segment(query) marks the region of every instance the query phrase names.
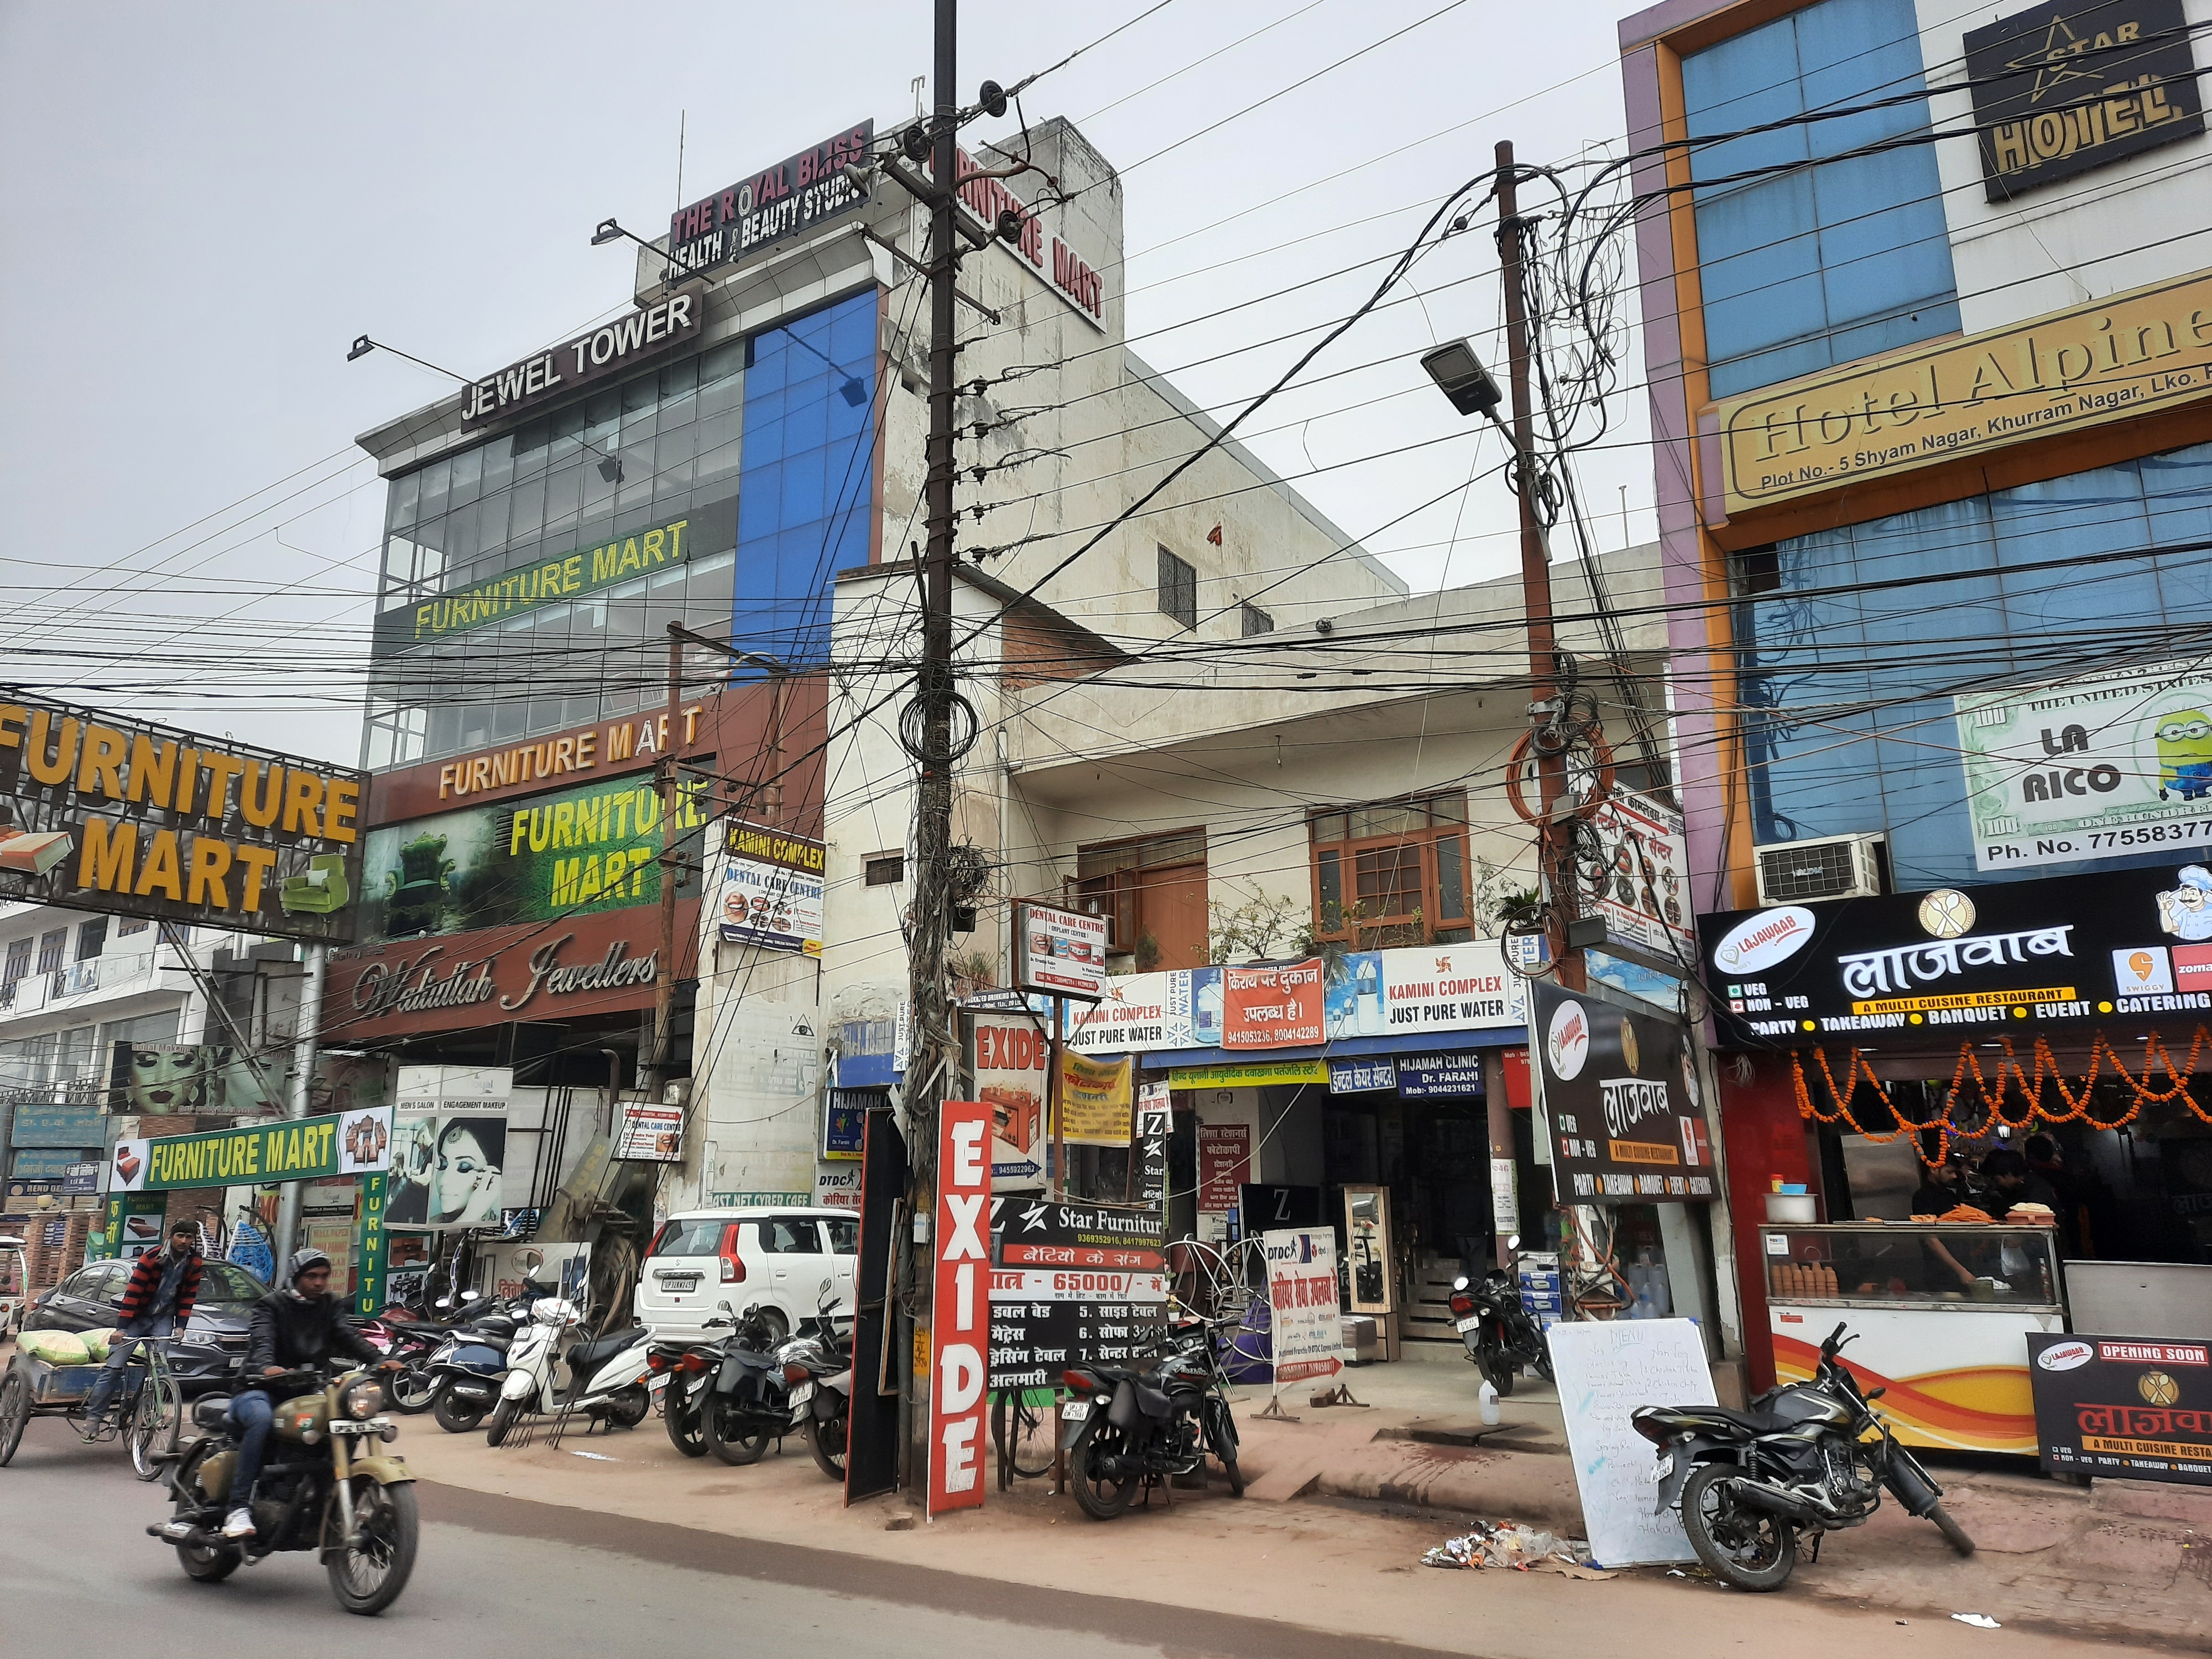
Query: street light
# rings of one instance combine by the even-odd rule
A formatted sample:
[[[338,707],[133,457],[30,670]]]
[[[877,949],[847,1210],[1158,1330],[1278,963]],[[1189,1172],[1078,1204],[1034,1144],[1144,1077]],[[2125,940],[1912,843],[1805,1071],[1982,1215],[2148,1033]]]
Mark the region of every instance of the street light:
[[[1462,416],[1481,414],[1495,422],[1503,395],[1498,385],[1464,338],[1432,349],[1419,359],[1422,366]]]
[[[469,377],[428,362],[397,348],[375,341],[364,334],[356,337],[347,355],[347,361],[350,362],[380,349],[465,384],[471,384]]]
[[[672,282],[684,272],[673,259],[669,251],[658,247],[621,226],[616,218],[610,216],[599,222],[590,240],[590,246],[596,247],[620,240],[629,240],[664,262],[665,269],[663,283]]]

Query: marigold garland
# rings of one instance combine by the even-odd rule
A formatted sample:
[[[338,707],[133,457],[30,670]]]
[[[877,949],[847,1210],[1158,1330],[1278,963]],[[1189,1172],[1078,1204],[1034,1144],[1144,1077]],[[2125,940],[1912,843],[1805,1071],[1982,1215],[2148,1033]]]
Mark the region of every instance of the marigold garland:
[[[1857,1046],[1850,1049],[1844,1082],[1839,1086],[1823,1047],[1812,1051],[1835,1110],[1823,1114],[1814,1103],[1800,1050],[1791,1052],[1793,1079],[1801,1117],[1824,1124],[1842,1123],[1877,1143],[1933,1131],[1938,1139],[1934,1156],[1919,1152],[1923,1164],[1939,1163],[1948,1153],[1952,1137],[1971,1135],[1953,1117],[1970,1076],[1984,1111],[1994,1122],[2021,1129],[2039,1120],[2052,1124],[2079,1121],[2100,1130],[2122,1127],[2136,1119],[2145,1104],[2183,1102],[2197,1118],[2212,1126],[2212,1115],[2189,1091],[2188,1079],[2212,1042],[2212,1030],[2199,1024],[2191,1039],[2185,1063],[2179,1065],[2155,1030],[2148,1038],[2139,1077],[2100,1030],[2077,1094],[2044,1037],[2034,1039],[2032,1071],[2020,1060],[2009,1038],[2001,1040],[2002,1054],[1991,1081],[1972,1042],[1962,1043],[1948,1091],[1940,1110],[1925,1121],[1912,1119],[1898,1107]],[[2088,1109],[2099,1074],[2107,1062],[2133,1095],[2129,1111],[2110,1121],[2094,1119]],[[1862,1079],[1870,1085],[1898,1127],[1886,1131],[1864,1128],[1850,1111],[1850,1098]],[[2028,1108],[2017,1120],[2002,1110],[2008,1084],[2016,1084]],[[2066,1110],[2055,1110],[2043,1103],[2045,1084],[2054,1087]],[[2167,1073],[2169,1086],[2154,1087],[2150,1079],[2160,1066]]]

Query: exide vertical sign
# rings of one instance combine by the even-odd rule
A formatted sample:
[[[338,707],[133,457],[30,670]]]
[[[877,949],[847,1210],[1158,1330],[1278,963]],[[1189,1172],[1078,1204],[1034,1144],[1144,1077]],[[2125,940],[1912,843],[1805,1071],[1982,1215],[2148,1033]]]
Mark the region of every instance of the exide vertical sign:
[[[930,1516],[983,1504],[981,1439],[990,1316],[988,1235],[991,1177],[991,1107],[981,1102],[945,1101],[940,1108],[937,1203],[933,1233],[936,1262],[932,1328],[931,1418],[927,1511]]]

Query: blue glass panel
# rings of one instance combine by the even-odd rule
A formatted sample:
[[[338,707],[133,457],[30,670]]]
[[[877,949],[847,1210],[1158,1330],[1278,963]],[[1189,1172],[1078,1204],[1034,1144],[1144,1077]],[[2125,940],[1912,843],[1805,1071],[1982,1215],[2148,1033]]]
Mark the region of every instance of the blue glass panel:
[[[1829,342],[1825,336],[1815,336],[1810,339],[1725,362],[1716,362],[1709,372],[1709,383],[1713,397],[1724,398],[1813,372],[1831,365]]]
[[[1744,283],[1729,280],[1729,267],[1801,236],[1809,240],[1820,226],[1810,177],[1790,175],[1700,201],[1696,214],[1702,278],[1707,295],[1740,291]],[[1808,244],[1797,253],[1798,269],[1812,269],[1818,250]]]
[[[745,380],[737,558],[732,608],[733,635],[741,644],[799,666],[828,659],[830,582],[838,569],[868,562],[872,518],[876,295],[872,290],[753,338]]]
[[[1876,718],[1882,734],[1868,758],[1879,771],[1894,885],[1900,890],[1989,878],[1976,872],[1970,818],[1965,808],[1965,781],[1952,701],[1945,696],[1886,708]]]
[[[2007,489],[1990,498],[2001,562],[2005,567],[2075,558],[2143,546],[2149,538],[2138,469],[2132,464]],[[2138,617],[2154,629],[2164,616],[2158,584],[2149,562],[2128,561],[2075,569],[2009,573],[2002,580],[2015,647],[2026,668],[2078,635],[2083,619]]]

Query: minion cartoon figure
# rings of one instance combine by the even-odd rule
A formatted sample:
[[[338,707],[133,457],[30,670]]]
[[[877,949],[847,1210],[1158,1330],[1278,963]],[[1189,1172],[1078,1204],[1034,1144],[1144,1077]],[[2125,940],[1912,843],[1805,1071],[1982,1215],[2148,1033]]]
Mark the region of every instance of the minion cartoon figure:
[[[2212,792],[2212,717],[2199,710],[2176,711],[2161,716],[2154,732],[2160,769],[2160,799],[2167,799],[2171,791],[2192,802]]]
[[[2201,866],[2189,866],[2178,872],[2177,887],[2156,895],[2162,930],[2183,940],[2193,942],[2212,941],[2212,872]]]

